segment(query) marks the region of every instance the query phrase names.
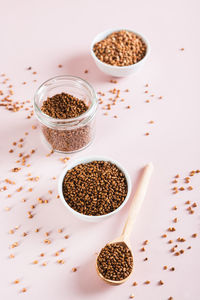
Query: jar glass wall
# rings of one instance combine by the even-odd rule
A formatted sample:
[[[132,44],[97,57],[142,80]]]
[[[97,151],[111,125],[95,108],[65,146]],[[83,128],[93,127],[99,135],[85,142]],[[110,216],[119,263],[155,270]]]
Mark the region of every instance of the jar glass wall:
[[[97,99],[96,94],[91,85],[81,78],[66,75],[64,76],[57,76],[43,83],[38,89],[35,94],[34,101],[34,111],[39,122],[43,139],[52,150],[65,153],[75,152],[83,149],[91,143],[95,134],[95,119],[97,107]],[[42,112],[41,108],[44,101],[53,96],[61,93],[66,93],[84,101],[88,108],[86,112],[75,118],[61,119],[53,118]]]

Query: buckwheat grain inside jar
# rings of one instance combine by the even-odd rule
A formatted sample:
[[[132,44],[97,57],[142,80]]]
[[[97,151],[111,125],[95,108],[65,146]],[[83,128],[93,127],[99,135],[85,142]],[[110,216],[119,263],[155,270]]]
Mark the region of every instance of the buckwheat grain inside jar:
[[[93,140],[95,132],[95,118],[97,107],[97,99],[96,94],[91,85],[81,78],[66,75],[64,76],[57,76],[43,83],[36,92],[34,99],[34,107],[35,113],[40,125],[42,136],[42,138],[51,149],[58,152],[69,153],[81,150],[87,147]],[[73,98],[84,102],[85,107],[87,107],[86,111],[75,117],[63,119],[52,117],[42,111],[43,103],[48,99],[56,95],[60,95],[64,93],[73,96]]]

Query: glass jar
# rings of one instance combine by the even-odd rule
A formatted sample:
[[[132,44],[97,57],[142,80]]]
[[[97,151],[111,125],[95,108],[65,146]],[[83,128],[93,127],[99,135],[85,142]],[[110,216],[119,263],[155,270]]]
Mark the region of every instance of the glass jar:
[[[39,122],[43,139],[50,148],[55,151],[65,153],[72,153],[86,148],[93,140],[95,132],[95,117],[97,109],[97,99],[96,94],[91,85],[84,80],[78,77],[63,75],[65,76],[58,76],[48,80],[41,85],[35,93],[34,102],[34,108],[35,114]],[[48,98],[61,93],[67,93],[81,100],[83,100],[88,107],[87,111],[75,118],[61,119],[53,118],[42,112],[41,107],[44,101]]]

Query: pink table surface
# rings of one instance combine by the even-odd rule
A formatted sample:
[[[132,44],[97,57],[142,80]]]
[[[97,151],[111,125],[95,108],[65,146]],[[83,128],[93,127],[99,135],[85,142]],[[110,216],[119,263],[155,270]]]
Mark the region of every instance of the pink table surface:
[[[0,256],[1,260],[0,275],[0,299],[5,300],[25,299],[72,300],[117,300],[128,299],[132,293],[139,300],[165,300],[171,296],[176,300],[198,300],[200,291],[199,278],[200,262],[199,258],[200,236],[199,202],[200,174],[191,177],[192,191],[185,190],[173,196],[171,182],[176,174],[180,174],[177,185],[187,187],[183,179],[191,170],[200,168],[199,114],[200,110],[199,91],[199,55],[200,51],[199,32],[199,1],[157,1],[127,1],[91,1],[63,1],[14,1],[1,1],[0,16],[1,39],[0,56],[0,74],[5,73],[6,77],[0,77],[0,90],[6,92],[10,83],[15,94],[11,97],[16,100],[32,100],[37,87],[44,81],[56,75],[66,74],[77,75],[89,81],[97,91],[106,92],[106,100],[109,96],[108,90],[115,87],[120,89],[125,102],[120,102],[105,117],[101,106],[98,111],[96,137],[92,145],[84,151],[69,156],[71,160],[88,155],[106,155],[118,160],[130,173],[133,183],[137,180],[140,168],[150,161],[154,163],[155,169],[147,195],[139,217],[134,227],[131,240],[134,251],[135,270],[130,279],[123,285],[115,287],[105,284],[97,275],[95,269],[95,254],[109,241],[120,234],[127,215],[130,202],[126,205],[120,213],[103,222],[95,224],[80,221],[71,215],[57,197],[57,181],[52,179],[53,175],[57,177],[66,165],[59,159],[66,156],[56,154],[46,157],[49,150],[40,142],[39,129],[33,130],[31,125],[37,125],[36,118],[27,119],[28,112],[24,110],[14,113],[0,107],[1,136],[0,153],[1,178],[0,187],[7,186],[9,190],[1,192],[0,217],[1,221],[0,232]],[[89,54],[90,43],[97,33],[112,27],[130,28],[147,36],[151,45],[151,54],[143,69],[136,74],[127,78],[119,79],[117,84],[109,83],[111,77],[105,75],[98,70]],[[19,166],[16,162],[19,152],[27,153],[36,148],[36,153],[29,158],[30,167],[25,166],[17,173],[12,173],[11,168]],[[185,251],[183,255],[175,256],[169,250],[176,244]],[[193,214],[189,213],[185,204],[187,200],[197,204]],[[22,149],[12,146],[12,143],[24,137],[24,145]],[[27,181],[28,172],[41,178],[38,182]],[[44,244],[45,232],[50,232],[51,245]],[[35,203],[34,218],[29,219],[27,213]],[[38,196],[49,200],[49,204],[37,204]],[[150,240],[145,252],[140,251],[144,240]],[[67,249],[56,258],[54,253],[63,247]],[[4,184],[6,178],[14,180],[16,185]],[[167,232],[167,227],[176,227],[176,232]],[[10,250],[10,245],[18,241],[19,246]],[[8,231],[16,226],[20,226],[12,235]],[[182,243],[175,241],[180,236],[187,240]],[[58,264],[56,259],[65,259],[65,264]],[[23,187],[22,192],[15,192],[19,186]],[[158,280],[163,280],[164,285],[158,286]],[[4,78],[10,79],[6,84],[2,84]],[[193,233],[199,234],[196,239],[191,237]],[[18,284],[12,284],[15,279],[21,280]],[[178,217],[178,223],[173,223],[174,217]],[[41,252],[45,253],[45,257],[38,257]],[[58,233],[58,228],[63,228],[63,233]],[[8,258],[11,253],[16,256],[12,259]],[[72,267],[77,267],[77,272],[72,272]],[[21,288],[26,288],[27,292],[21,293]],[[23,231],[28,233],[26,237],[22,237]],[[160,238],[165,232],[168,238]],[[138,284],[135,288],[132,284],[135,280]],[[31,264],[35,260],[40,262],[36,265]],[[25,70],[29,66],[33,67],[31,71]],[[174,240],[172,244],[166,243],[170,239]],[[149,285],[143,284],[147,280],[151,281]],[[69,234],[69,239],[64,239],[65,234]],[[164,265],[168,265],[168,270],[163,270]],[[169,271],[170,267],[175,267],[175,271]],[[15,149],[13,153],[8,152],[11,148]],[[35,232],[35,228],[40,228],[39,233]],[[47,266],[42,266],[42,262],[47,262]],[[89,70],[88,74],[84,73],[85,68]],[[127,104],[131,106],[130,110],[126,109]],[[151,119],[155,124],[148,124]],[[31,193],[27,188],[34,188]],[[123,91],[128,88],[129,94]],[[177,211],[171,208],[176,205]],[[36,76],[31,73],[37,71]],[[29,132],[28,137],[23,134]],[[57,68],[60,63],[63,67]],[[150,135],[144,136],[147,131]]]

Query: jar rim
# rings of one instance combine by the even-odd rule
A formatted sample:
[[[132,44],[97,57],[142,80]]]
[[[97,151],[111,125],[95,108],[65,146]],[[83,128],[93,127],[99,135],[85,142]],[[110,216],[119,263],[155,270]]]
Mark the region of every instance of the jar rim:
[[[97,96],[95,91],[93,87],[85,80],[81,78],[76,76],[66,75],[59,75],[51,78],[43,82],[38,88],[35,93],[34,98],[34,107],[36,114],[37,117],[41,116],[48,122],[54,124],[59,123],[60,125],[69,123],[73,126],[73,122],[77,122],[87,118],[91,116],[91,112],[93,115],[96,111],[97,107]],[[42,111],[38,105],[37,102],[40,93],[47,83],[48,84],[52,84],[65,79],[77,81],[84,84],[91,94],[91,104],[89,108],[83,113],[77,117],[64,119],[54,118],[42,112]]]

